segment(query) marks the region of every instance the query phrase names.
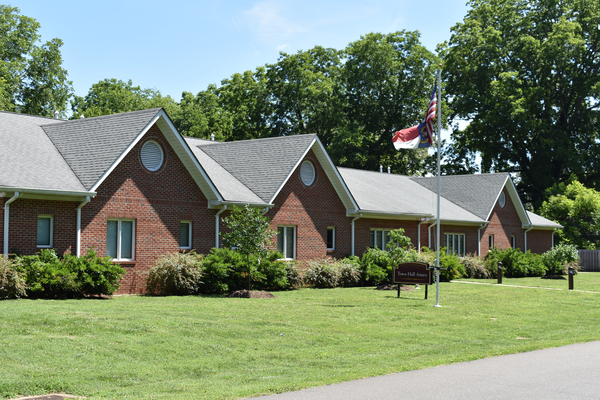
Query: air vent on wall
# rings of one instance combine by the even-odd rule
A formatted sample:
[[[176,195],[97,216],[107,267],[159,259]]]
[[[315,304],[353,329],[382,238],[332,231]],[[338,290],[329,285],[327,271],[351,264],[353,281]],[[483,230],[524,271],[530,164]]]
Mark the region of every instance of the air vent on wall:
[[[312,163],[308,161],[304,161],[301,166],[301,170],[300,173],[302,182],[307,186],[309,186],[313,184],[315,179],[315,171],[314,167]]]
[[[144,166],[150,171],[156,171],[162,166],[164,159],[164,155],[162,149],[158,143],[154,141],[147,141],[143,146],[141,152],[141,159]]]

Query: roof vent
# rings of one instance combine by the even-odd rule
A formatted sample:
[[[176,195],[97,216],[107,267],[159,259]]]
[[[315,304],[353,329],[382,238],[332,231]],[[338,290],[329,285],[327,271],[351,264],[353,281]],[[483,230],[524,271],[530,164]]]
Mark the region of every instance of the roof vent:
[[[302,182],[307,186],[309,186],[313,184],[315,180],[315,169],[313,165],[310,161],[304,161],[301,166],[301,168],[300,173]]]
[[[383,173],[383,166],[382,165],[378,166],[380,167],[379,170],[380,173]]]
[[[84,119],[85,118],[84,114],[81,114],[80,119]]]
[[[387,168],[388,174],[392,173],[391,172],[391,168],[389,165]]]
[[[59,118],[59,112],[57,109],[54,113],[54,118],[57,119]]]
[[[142,147],[141,152],[141,159],[143,164],[148,170],[153,172],[158,170],[162,166],[164,159],[164,154],[162,149],[159,144],[155,141],[150,140],[145,143]]]
[[[214,133],[211,133],[211,141],[214,141],[215,140],[215,136]]]

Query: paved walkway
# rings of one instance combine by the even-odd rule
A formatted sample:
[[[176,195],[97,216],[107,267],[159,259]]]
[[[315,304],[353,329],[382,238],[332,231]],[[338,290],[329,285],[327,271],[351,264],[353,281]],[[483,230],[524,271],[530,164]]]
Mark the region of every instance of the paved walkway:
[[[371,400],[424,399],[509,399],[514,400],[551,399],[600,399],[600,341],[483,359],[474,361],[347,382],[338,384],[275,395],[260,397],[260,400]]]

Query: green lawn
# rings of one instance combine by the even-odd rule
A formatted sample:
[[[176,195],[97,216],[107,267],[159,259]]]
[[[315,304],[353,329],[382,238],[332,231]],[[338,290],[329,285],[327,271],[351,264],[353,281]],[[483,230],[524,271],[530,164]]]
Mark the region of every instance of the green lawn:
[[[229,399],[293,390],[354,379],[493,356],[600,339],[600,293],[577,292],[454,283],[441,283],[440,308],[435,308],[435,286],[431,287],[429,300],[423,300],[424,290],[404,292],[399,300],[395,291],[379,291],[368,288],[305,290],[276,293],[276,299],[233,299],[218,297],[116,297],[110,300],[73,300],[63,301],[21,300],[0,302],[0,397],[63,392],[84,396],[90,399]],[[575,278],[583,280],[586,273]]]
[[[568,290],[568,283],[567,276],[562,279],[541,279],[540,277],[524,278],[509,278],[503,277],[503,285],[511,285],[558,289]],[[594,272],[580,272],[574,276],[574,290],[589,291],[600,292],[600,273]],[[497,283],[497,279],[462,279],[459,281],[464,281],[484,283],[495,284]]]

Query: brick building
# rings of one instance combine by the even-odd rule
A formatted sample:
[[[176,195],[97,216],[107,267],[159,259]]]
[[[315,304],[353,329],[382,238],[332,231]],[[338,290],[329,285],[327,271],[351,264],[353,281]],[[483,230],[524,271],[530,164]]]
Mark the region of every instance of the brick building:
[[[301,260],[323,257],[342,257],[352,254],[360,255],[369,247],[384,247],[389,229],[403,228],[416,247],[435,247],[436,178],[420,178],[335,167],[317,135],[302,135],[223,143],[180,136],[163,109],[154,109],[72,121],[65,121],[0,111],[0,200],[1,204],[0,247],[4,256],[12,253],[31,254],[42,248],[54,248],[59,252],[80,254],[93,247],[101,255],[109,255],[128,270],[119,292],[138,293],[144,288],[145,274],[160,255],[177,251],[194,249],[201,254],[220,246],[219,233],[225,229],[221,222],[234,206],[248,204],[263,210],[277,231],[277,247],[286,257]],[[502,248],[513,247],[540,253],[552,248],[554,230],[561,226],[525,210],[508,173],[441,177],[441,236],[444,246],[460,254],[484,254],[493,246]]]

